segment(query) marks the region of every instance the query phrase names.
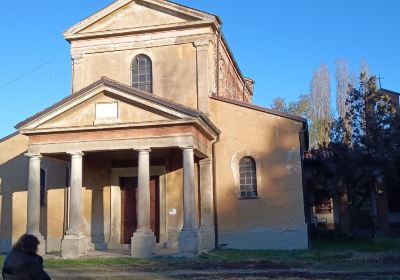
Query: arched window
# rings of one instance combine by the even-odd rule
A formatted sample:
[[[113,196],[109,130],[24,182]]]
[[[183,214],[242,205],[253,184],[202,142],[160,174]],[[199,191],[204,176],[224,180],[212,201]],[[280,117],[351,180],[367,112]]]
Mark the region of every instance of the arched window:
[[[242,158],[241,159],[239,163],[240,183],[240,196],[243,198],[256,198],[257,196],[257,183],[256,168],[256,164],[255,160],[251,157],[247,156]]]
[[[151,59],[147,56],[143,54],[141,54],[136,56],[133,60],[132,65],[132,86],[137,89],[151,93],[152,93],[153,90],[152,85],[152,63]]]

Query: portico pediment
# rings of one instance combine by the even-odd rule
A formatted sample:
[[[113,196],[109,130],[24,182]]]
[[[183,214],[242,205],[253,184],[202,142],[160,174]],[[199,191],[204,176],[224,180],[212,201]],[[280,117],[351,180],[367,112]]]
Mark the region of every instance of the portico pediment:
[[[49,132],[73,130],[79,130],[108,129],[113,127],[144,126],[165,125],[188,121],[197,121],[204,124],[205,129],[218,131],[209,120],[200,112],[173,102],[133,88],[104,77],[103,78],[78,92],[64,99],[41,112],[16,125],[16,128],[23,133]]]
[[[94,96],[61,113],[57,114],[52,118],[37,126],[38,129],[55,128],[89,127],[92,126],[109,126],[122,124],[137,123],[164,122],[167,121],[181,119],[171,112],[166,112],[166,110],[155,109],[148,104],[144,104],[140,102],[122,97],[106,88],[105,88]],[[106,114],[106,117],[98,116],[101,114]],[[59,109],[62,111],[63,107]]]
[[[118,0],[107,7],[75,25],[64,32],[65,39],[69,40],[87,35],[110,33],[118,33],[136,29],[167,26],[172,26],[194,22],[209,21],[207,22],[219,21],[216,16],[167,1],[163,0]]]

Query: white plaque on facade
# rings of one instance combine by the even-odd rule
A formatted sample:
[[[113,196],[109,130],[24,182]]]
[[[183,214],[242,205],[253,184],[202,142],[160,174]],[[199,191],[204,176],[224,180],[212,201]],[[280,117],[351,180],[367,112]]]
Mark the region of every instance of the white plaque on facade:
[[[170,209],[169,210],[169,215],[176,215],[177,214],[177,210],[174,208]]]
[[[102,102],[100,103],[96,103],[96,119],[98,120],[113,119],[117,119],[118,117],[118,103],[116,102]]]

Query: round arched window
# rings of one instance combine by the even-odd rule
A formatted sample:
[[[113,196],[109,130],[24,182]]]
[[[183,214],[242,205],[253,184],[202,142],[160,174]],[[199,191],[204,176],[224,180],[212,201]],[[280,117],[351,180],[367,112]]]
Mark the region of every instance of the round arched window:
[[[246,156],[241,159],[239,163],[240,183],[240,196],[243,198],[253,198],[257,197],[257,185],[256,168],[256,164],[255,160],[251,157]]]
[[[133,60],[132,65],[132,85],[133,87],[146,92],[151,93],[153,92],[152,79],[152,62],[150,58],[146,55],[142,54],[136,56]]]

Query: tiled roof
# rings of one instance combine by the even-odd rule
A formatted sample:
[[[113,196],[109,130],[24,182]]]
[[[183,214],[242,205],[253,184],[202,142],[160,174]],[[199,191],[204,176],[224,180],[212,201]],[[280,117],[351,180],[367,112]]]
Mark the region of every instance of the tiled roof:
[[[296,121],[307,124],[307,119],[290,114],[277,111],[278,110],[271,109],[243,102],[235,100],[230,99],[216,95],[213,95],[212,98],[221,101],[236,105],[250,109],[259,111],[278,116]]]
[[[390,94],[400,95],[400,93],[398,92],[397,92],[383,88],[382,88],[379,90],[385,93]]]

